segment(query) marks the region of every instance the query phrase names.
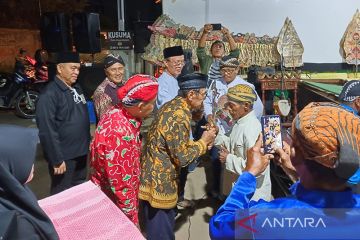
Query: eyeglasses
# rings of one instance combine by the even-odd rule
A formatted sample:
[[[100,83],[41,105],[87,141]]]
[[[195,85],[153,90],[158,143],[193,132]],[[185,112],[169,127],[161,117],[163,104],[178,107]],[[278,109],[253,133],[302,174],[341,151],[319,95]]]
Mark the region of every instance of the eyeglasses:
[[[185,61],[183,60],[173,61],[167,60],[167,62],[168,62],[174,66],[178,66],[185,65]]]
[[[199,90],[195,92],[198,92],[196,93],[202,96],[203,98],[207,98],[206,97],[208,93],[207,91],[201,92]]]
[[[224,69],[220,69],[220,72],[223,74],[230,74],[234,73],[237,69],[236,68],[230,69],[226,69],[222,68]]]

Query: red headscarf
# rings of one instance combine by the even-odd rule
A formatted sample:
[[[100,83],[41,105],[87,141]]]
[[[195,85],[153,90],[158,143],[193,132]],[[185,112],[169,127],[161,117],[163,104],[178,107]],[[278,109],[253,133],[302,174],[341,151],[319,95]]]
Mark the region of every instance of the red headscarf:
[[[159,85],[155,78],[149,75],[136,74],[128,79],[128,80],[123,86],[118,89],[117,93],[118,97],[123,104],[130,106],[142,101],[146,102],[152,100],[157,96],[158,90]]]

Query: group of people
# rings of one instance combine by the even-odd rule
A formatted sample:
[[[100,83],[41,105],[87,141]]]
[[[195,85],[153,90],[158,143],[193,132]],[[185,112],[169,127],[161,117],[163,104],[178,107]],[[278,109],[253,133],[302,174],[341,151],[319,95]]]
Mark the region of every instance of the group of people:
[[[210,55],[205,54],[205,38],[212,30],[212,25],[206,23],[197,50],[201,73],[182,71],[185,64],[184,52],[181,46],[166,47],[163,52],[165,70],[158,80],[148,75],[137,74],[124,81],[125,64],[120,56],[108,55],[104,60],[106,78],[95,91],[93,98],[98,121],[94,134],[91,140],[87,103],[81,88],[76,81],[80,70],[80,61],[78,53],[72,52],[58,54],[56,77],[44,89],[37,104],[36,122],[39,130],[38,135],[48,164],[51,181],[50,193],[55,194],[81,183],[87,179],[87,163],[89,155],[90,167],[89,178],[111,199],[132,222],[140,228],[140,222],[147,239],[175,239],[174,229],[177,205],[184,200],[183,196],[185,181],[181,176],[184,169],[210,150],[213,174],[213,183],[209,192],[210,197],[219,198],[223,195],[229,195],[210,223],[210,237],[214,239],[234,239],[237,230],[235,226],[237,211],[243,209],[285,207],[329,208],[334,207],[355,208],[359,206],[359,197],[346,187],[348,183],[356,184],[360,181],[359,162],[360,121],[358,115],[360,108],[360,81],[352,81],[345,85],[340,97],[342,104],[313,103],[304,108],[294,119],[292,127],[292,145],[285,143],[283,149],[276,149],[276,154],[264,154],[261,150],[261,126],[259,120],[263,113],[263,105],[253,85],[238,77],[239,65],[238,59],[239,52],[228,29],[223,26],[222,31],[230,46],[230,54],[225,57],[225,44],[221,41],[215,41],[210,48]],[[0,146],[1,159],[0,164],[0,210],[10,209],[9,222],[16,217],[20,226],[25,226],[19,233],[29,236],[33,235],[40,239],[58,239],[57,234],[51,222],[37,204],[35,198],[25,186],[31,180],[36,140],[29,140],[26,135],[33,139],[35,132],[25,131],[20,136],[19,129],[5,126],[10,132],[0,137],[20,141],[14,145],[10,140],[6,146]],[[285,198],[272,200],[269,164],[270,160],[281,166],[295,183],[291,189],[294,198]],[[142,136],[140,130],[143,119],[147,117],[154,112],[154,119],[146,135]],[[194,118],[202,131],[196,133],[191,126]],[[26,146],[20,153],[13,148],[23,141]],[[220,181],[228,172],[236,178]],[[230,185],[229,192],[221,191],[226,188],[225,184]],[[203,112],[202,117],[194,117],[198,112]],[[26,158],[21,165],[15,163]]]

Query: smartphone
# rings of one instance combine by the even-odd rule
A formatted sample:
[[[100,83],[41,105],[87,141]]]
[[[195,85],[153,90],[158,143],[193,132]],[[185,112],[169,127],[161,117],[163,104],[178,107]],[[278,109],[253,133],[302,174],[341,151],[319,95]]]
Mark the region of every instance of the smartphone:
[[[220,24],[211,24],[212,26],[212,30],[221,30],[222,29],[222,25]]]
[[[283,148],[282,138],[281,131],[281,119],[279,115],[267,115],[261,117],[261,124],[262,128],[263,140],[264,153],[266,154],[271,153],[275,153],[275,149],[279,148]]]

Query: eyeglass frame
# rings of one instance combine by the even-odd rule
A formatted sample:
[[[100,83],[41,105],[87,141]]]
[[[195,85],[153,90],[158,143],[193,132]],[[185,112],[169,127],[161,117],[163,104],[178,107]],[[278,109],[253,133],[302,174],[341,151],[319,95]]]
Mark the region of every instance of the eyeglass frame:
[[[238,68],[233,68],[231,69],[233,70],[229,71],[230,70],[226,71],[223,69],[225,68],[221,68],[220,71],[221,74],[230,74],[234,73],[237,69]]]
[[[199,95],[200,95],[205,99],[207,97],[208,93],[209,92],[205,90],[202,94],[200,91],[200,89],[195,89],[194,92],[195,92]]]
[[[185,61],[184,60],[172,61],[168,59],[165,59],[167,62],[174,66],[182,66],[180,65],[184,66],[185,65]]]

